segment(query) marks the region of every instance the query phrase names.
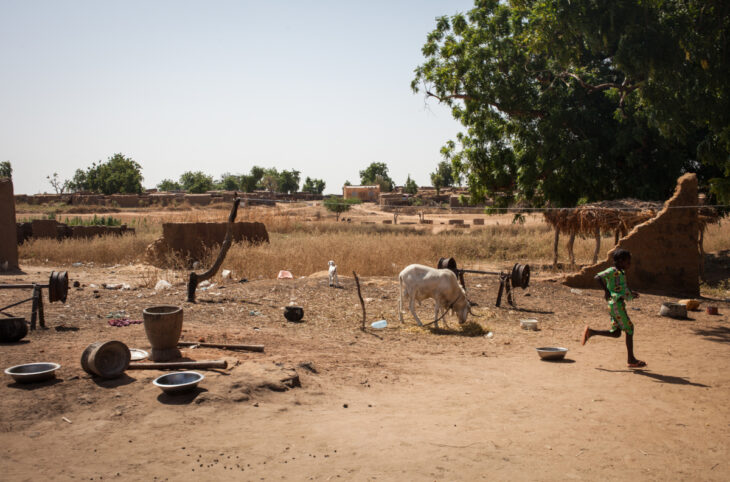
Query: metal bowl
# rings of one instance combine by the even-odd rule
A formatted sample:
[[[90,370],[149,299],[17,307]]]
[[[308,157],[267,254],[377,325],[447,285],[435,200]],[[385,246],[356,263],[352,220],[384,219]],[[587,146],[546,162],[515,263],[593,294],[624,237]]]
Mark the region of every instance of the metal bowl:
[[[154,379],[153,384],[163,390],[163,392],[171,394],[191,390],[197,386],[204,378],[202,374],[192,371],[186,371],[180,372],[166,374]]]
[[[541,347],[536,349],[541,359],[546,360],[560,360],[564,358],[568,351],[568,348],[556,347]]]
[[[10,375],[17,383],[33,383],[55,378],[55,371],[60,368],[60,364],[49,362],[36,362],[38,363],[33,363],[18,365],[5,369],[5,374]]]

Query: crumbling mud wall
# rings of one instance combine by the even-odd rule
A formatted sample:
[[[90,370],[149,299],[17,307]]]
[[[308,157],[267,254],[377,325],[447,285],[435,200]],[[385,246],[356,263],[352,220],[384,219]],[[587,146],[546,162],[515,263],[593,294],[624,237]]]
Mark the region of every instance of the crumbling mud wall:
[[[148,263],[164,268],[171,255],[194,261],[202,259],[206,252],[216,246],[222,244],[226,233],[227,223],[163,223],[163,236],[148,246],[146,254]],[[265,225],[259,222],[239,222],[234,224],[232,238],[234,242],[245,241],[255,243],[269,242],[269,237]]]
[[[19,269],[18,262],[17,233],[16,222],[15,206],[12,181],[8,178],[0,178],[0,271],[7,270],[12,271]]]
[[[579,273],[564,278],[564,285],[580,288],[599,288],[593,277],[599,272],[613,265],[612,256],[614,251],[619,248],[628,249],[632,254],[632,263],[627,275],[629,286],[639,291],[682,296],[699,296],[700,255],[698,243],[699,226],[697,204],[697,178],[695,174],[688,173],[679,178],[674,194],[664,205],[663,209],[653,218],[633,228],[608,254],[607,259],[599,263],[582,269]]]

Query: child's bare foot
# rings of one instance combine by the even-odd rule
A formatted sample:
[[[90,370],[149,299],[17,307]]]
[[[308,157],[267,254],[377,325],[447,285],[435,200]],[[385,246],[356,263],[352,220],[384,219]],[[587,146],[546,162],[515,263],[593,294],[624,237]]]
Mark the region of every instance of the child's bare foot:
[[[633,362],[629,362],[628,365],[629,368],[639,368],[646,367],[647,364],[643,361],[639,360],[634,360]]]
[[[588,326],[586,326],[582,335],[581,341],[581,345],[585,345],[585,344],[590,337],[591,336],[590,329]]]

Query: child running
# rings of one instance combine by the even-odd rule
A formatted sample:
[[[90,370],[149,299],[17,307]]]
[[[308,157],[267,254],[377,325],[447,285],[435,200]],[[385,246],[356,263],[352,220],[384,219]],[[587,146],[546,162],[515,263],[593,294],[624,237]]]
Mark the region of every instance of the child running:
[[[628,250],[618,249],[613,253],[614,266],[601,272],[594,278],[604,290],[610,313],[612,323],[609,330],[594,330],[586,325],[582,337],[581,344],[585,345],[589,338],[595,335],[619,338],[623,330],[626,334],[626,344],[628,355],[628,367],[633,368],[646,367],[646,362],[636,359],[633,352],[633,338],[634,326],[626,312],[625,302],[639,297],[639,294],[630,290],[627,285],[625,272],[631,265],[631,255]]]

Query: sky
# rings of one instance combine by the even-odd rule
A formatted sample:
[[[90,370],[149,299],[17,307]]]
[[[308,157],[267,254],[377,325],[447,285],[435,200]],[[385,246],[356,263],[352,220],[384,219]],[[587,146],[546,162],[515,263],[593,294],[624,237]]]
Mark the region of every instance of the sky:
[[[217,179],[222,173],[247,174],[253,165],[300,170],[302,182],[307,176],[326,180],[325,193],[340,193],[345,180],[359,184],[359,172],[373,162],[385,162],[396,184],[402,185],[409,174],[420,185],[430,185],[430,174],[441,160],[439,149],[461,129],[448,108],[411,91],[414,69],[425,60],[420,51],[438,16],[469,11],[474,0],[332,1],[211,1],[0,0],[0,161],[12,162],[15,193],[54,192],[46,177],[56,172],[63,179],[119,152],[141,164],[145,188],[152,188],[164,178],[177,180],[182,172],[201,170]]]

